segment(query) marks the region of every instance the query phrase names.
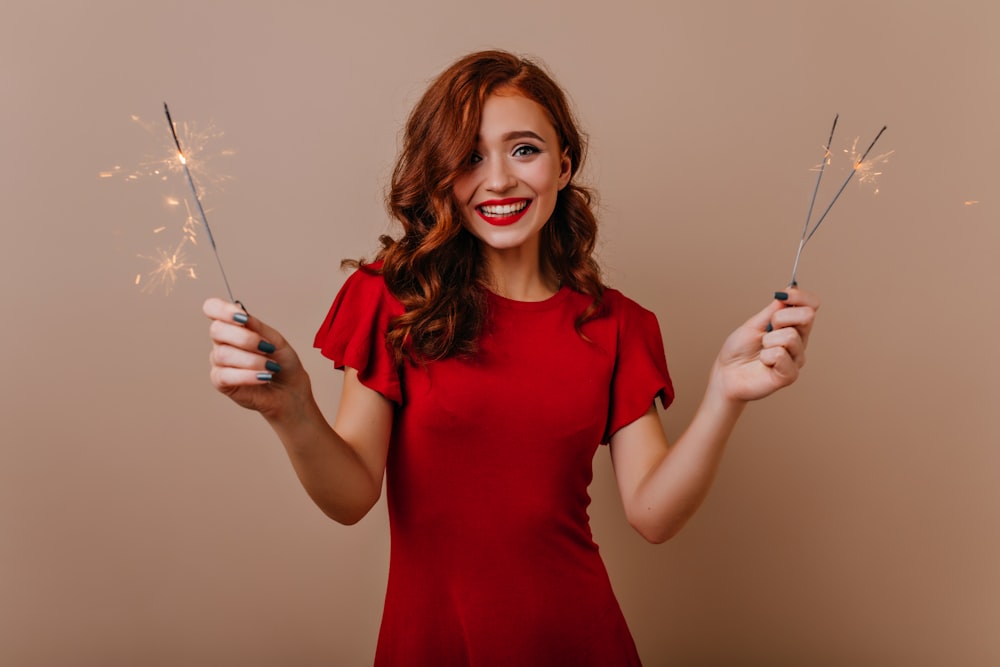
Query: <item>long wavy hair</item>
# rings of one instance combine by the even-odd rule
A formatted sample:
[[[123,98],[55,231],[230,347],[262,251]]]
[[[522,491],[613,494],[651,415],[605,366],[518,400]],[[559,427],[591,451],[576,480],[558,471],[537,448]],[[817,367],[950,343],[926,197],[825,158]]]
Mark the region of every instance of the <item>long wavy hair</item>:
[[[382,275],[390,292],[405,306],[405,313],[393,320],[386,341],[398,362],[438,360],[449,356],[474,354],[487,314],[487,267],[481,242],[464,227],[462,213],[452,191],[455,180],[467,167],[476,145],[483,105],[490,94],[519,94],[539,104],[546,112],[572,165],[569,184],[559,191],[553,214],[540,233],[542,269],[565,285],[594,299],[576,321],[577,330],[600,310],[604,288],[599,267],[593,256],[598,224],[592,209],[593,191],[572,181],[584,162],[586,143],[560,87],[538,64],[504,51],[487,51],[469,54],[455,62],[433,81],[410,114],[387,197],[388,212],[403,225],[402,237],[380,236],[382,246],[373,263],[346,260],[344,264]]]

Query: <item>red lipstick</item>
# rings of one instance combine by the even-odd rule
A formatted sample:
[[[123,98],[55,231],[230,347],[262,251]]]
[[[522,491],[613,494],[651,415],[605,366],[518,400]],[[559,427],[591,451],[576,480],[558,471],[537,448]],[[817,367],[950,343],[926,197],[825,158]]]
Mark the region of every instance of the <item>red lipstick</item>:
[[[481,203],[475,207],[476,212],[483,220],[492,225],[497,226],[507,226],[515,223],[523,217],[530,207],[532,200],[523,198],[505,198],[507,199],[489,200]],[[514,207],[523,204],[522,208],[513,211],[509,213],[500,213],[495,210],[499,207]],[[492,212],[487,212],[484,208],[493,209]]]

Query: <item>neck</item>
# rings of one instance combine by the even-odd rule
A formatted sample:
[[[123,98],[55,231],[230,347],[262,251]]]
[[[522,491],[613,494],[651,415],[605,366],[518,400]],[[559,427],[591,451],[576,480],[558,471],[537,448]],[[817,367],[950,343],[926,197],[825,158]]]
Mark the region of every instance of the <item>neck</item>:
[[[501,251],[488,249],[486,254],[489,265],[489,287],[494,293],[507,298],[520,301],[542,301],[552,296],[559,290],[560,284],[558,278],[542,267],[538,253],[525,253],[520,248]]]

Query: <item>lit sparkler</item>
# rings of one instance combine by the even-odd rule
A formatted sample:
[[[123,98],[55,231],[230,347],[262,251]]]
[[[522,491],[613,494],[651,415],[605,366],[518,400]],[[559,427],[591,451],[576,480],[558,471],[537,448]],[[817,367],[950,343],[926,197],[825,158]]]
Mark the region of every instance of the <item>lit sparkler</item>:
[[[147,158],[133,167],[114,166],[98,173],[99,178],[121,180],[128,184],[136,184],[153,180],[166,182],[189,171],[192,177],[201,187],[200,195],[204,197],[206,191],[219,186],[230,178],[207,165],[213,157],[234,155],[231,149],[211,149],[213,143],[224,135],[211,124],[202,127],[192,122],[172,123],[170,137],[163,137],[161,124],[145,120],[134,114],[130,120],[152,136],[165,139],[167,150]],[[147,293],[160,286],[168,294],[179,278],[195,278],[194,264],[187,259],[185,253],[188,244],[198,245],[198,228],[202,226],[189,203],[189,199],[171,195],[163,198],[166,208],[179,211],[183,201],[183,224],[180,230],[180,239],[174,246],[160,247],[152,254],[140,254],[139,257],[156,265],[147,274],[136,273],[135,284]],[[156,236],[167,236],[168,226],[160,225],[151,231]],[[178,149],[178,142],[185,146],[182,154]],[[177,157],[183,155],[184,163]]]
[[[857,139],[851,151],[854,162],[852,169],[814,225],[810,229],[810,223],[816,196],[825,166],[830,161],[830,149],[839,114],[834,119],[829,139],[824,149],[824,154],[812,195],[805,223],[793,266],[790,286],[797,286],[796,276],[802,252],[805,246],[815,233],[855,174],[859,174],[859,181],[863,183],[873,183],[882,172],[873,171],[877,165],[885,163],[893,151],[882,154],[866,162],[867,156],[888,126],[883,126],[862,155],[858,158],[856,151]]]
[[[202,223],[207,234],[219,267],[230,301],[243,306],[233,295],[210,227],[203,207],[199,193],[194,181],[178,136],[167,104],[164,101],[164,109],[168,124],[177,150],[179,162],[188,181]],[[193,231],[189,224],[193,219],[189,209],[188,223],[185,224],[185,232],[188,238],[193,238]]]

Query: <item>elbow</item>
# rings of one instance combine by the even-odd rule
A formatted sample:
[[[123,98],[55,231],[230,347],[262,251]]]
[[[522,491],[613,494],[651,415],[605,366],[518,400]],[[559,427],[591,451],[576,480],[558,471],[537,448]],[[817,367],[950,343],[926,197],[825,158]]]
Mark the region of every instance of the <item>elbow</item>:
[[[316,503],[327,517],[344,526],[352,526],[361,521],[377,503],[381,496],[381,487],[376,492],[365,498],[361,498],[349,503]]]
[[[679,529],[661,527],[661,526],[652,527],[646,526],[640,526],[632,524],[634,529],[650,544],[662,544],[668,541],[678,533]]]
[[[630,525],[643,539],[652,544],[663,544],[677,535],[683,527],[686,522],[687,517],[667,520],[660,518],[659,520],[650,513],[645,512],[638,516],[632,515],[627,516]]]

